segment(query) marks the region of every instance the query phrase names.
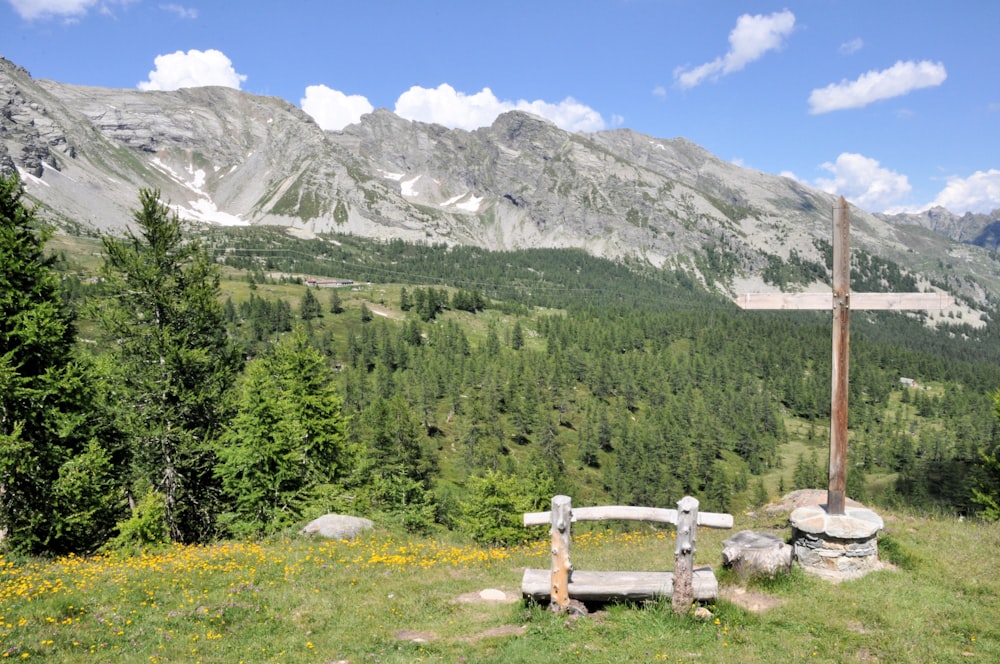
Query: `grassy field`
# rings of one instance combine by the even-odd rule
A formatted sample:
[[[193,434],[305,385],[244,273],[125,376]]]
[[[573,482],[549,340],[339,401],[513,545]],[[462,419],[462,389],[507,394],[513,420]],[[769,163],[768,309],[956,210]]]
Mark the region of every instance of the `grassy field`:
[[[523,567],[548,567],[547,545],[540,541],[509,549],[488,549],[451,539],[416,539],[381,529],[353,542],[332,542],[295,537],[263,543],[224,543],[200,547],[174,547],[132,556],[73,557],[47,561],[0,560],[0,659],[57,662],[530,662],[560,660],[598,662],[917,662],[1000,661],[1000,573],[992,555],[1000,546],[1000,525],[883,513],[888,525],[881,538],[882,554],[895,568],[836,585],[794,571],[782,580],[746,585],[721,571],[722,598],[710,606],[711,619],[674,615],[668,602],[604,606],[579,619],[556,615],[519,598],[519,583]],[[574,565],[580,569],[669,569],[672,565],[672,533],[650,529],[619,533],[579,528],[574,535]],[[700,529],[697,559],[718,569],[722,541],[732,532]],[[786,513],[772,516],[737,515],[736,526],[787,534]],[[480,590],[503,589],[510,602],[482,602]]]

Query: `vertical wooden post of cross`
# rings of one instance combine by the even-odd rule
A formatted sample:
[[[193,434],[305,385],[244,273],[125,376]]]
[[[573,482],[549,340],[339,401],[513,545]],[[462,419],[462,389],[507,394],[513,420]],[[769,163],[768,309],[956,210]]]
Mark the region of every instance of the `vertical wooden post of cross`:
[[[551,527],[550,531],[552,560],[551,565],[551,582],[550,605],[551,610],[558,612],[566,610],[569,606],[570,599],[568,586],[572,569],[569,552],[571,524],[572,516],[571,497],[563,495],[557,495],[552,498],[551,505]]]
[[[851,292],[850,279],[849,208],[842,196],[834,210],[833,247],[833,308],[831,412],[829,474],[827,509],[829,514],[841,515],[845,513],[848,412],[849,358]]]

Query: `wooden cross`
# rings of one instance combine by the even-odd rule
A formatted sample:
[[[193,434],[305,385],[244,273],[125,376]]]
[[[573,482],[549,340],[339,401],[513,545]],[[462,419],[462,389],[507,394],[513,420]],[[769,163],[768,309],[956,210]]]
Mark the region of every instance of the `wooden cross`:
[[[846,200],[841,196],[833,212],[833,273],[832,296],[833,325],[831,421],[829,475],[827,513],[842,516],[845,512],[849,346],[849,328],[850,310],[939,310],[950,306],[953,301],[949,295],[941,293],[852,293],[850,289],[850,275],[849,212]],[[762,293],[740,295],[733,301],[744,309],[822,310],[831,306],[830,296],[825,293]]]

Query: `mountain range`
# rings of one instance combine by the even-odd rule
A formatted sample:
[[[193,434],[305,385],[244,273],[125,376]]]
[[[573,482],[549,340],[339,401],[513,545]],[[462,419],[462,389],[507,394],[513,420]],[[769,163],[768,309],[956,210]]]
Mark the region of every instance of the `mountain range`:
[[[830,243],[834,196],[792,179],[748,169],[726,161],[683,138],[656,138],[626,129],[572,134],[541,118],[521,112],[502,113],[489,127],[468,131],[406,120],[380,108],[339,132],[324,131],[303,111],[287,101],[222,87],[189,88],[170,92],[96,88],[33,79],[26,70],[0,57],[0,172],[17,170],[40,215],[70,233],[120,233],[129,223],[139,187],[153,187],[183,218],[206,224],[282,226],[297,234],[343,233],[378,239],[502,249],[572,246],[609,259],[637,260],[658,267],[687,270],[715,288],[733,294],[746,290],[776,290],[762,277],[766,266],[791,260],[823,263],[824,243]],[[1000,214],[958,216],[938,208],[919,215],[873,215],[852,207],[851,246],[901,265],[924,288],[948,289],[974,313],[1000,293],[1000,270],[993,256],[1000,238]],[[794,288],[820,291],[829,285],[818,282],[795,284]],[[705,270],[722,257],[726,270]]]

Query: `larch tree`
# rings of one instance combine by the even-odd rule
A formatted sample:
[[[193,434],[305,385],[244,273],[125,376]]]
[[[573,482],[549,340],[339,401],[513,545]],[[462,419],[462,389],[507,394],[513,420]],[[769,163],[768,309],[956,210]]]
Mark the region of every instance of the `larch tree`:
[[[117,489],[111,455],[97,440],[90,406],[92,395],[86,367],[74,358],[75,331],[72,316],[60,298],[58,277],[43,250],[48,235],[21,200],[23,190],[17,177],[0,178],[0,531],[4,532],[3,546],[21,553],[62,553],[91,550],[109,537],[125,495]]]
[[[402,395],[397,394],[389,398],[378,397],[361,413],[357,423],[357,438],[360,442],[358,464],[351,480],[374,508],[399,515],[404,526],[413,531],[419,531],[428,527],[433,517],[433,494],[430,486],[437,469],[436,451],[427,439],[425,429]]]
[[[311,320],[323,316],[322,307],[308,285],[300,302],[300,318],[304,321]]]
[[[329,309],[332,314],[339,314],[343,312],[343,305],[342,300],[336,288],[332,288],[330,293],[329,302]]]
[[[114,369],[109,386],[118,405],[117,424],[128,440],[135,486],[140,494],[148,486],[163,501],[167,531],[172,540],[184,542],[202,541],[212,536],[219,489],[212,470],[215,462],[213,442],[225,420],[222,397],[233,383],[239,367],[239,357],[225,330],[223,309],[219,299],[219,272],[198,243],[184,239],[180,218],[161,202],[157,190],[142,189],[139,193],[140,208],[133,212],[134,226],[122,237],[104,237],[105,262],[103,272],[111,295],[101,302],[96,314],[112,346]]]
[[[333,374],[321,352],[310,344],[304,328],[300,325],[291,335],[282,339],[270,351],[249,363],[237,389],[236,413],[218,442],[216,475],[221,481],[228,529],[235,534],[257,534],[274,532],[298,520],[323,488],[336,488],[352,466],[353,454],[347,443],[347,418],[343,413],[343,402],[335,387]]]

